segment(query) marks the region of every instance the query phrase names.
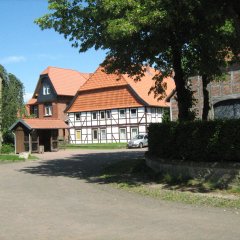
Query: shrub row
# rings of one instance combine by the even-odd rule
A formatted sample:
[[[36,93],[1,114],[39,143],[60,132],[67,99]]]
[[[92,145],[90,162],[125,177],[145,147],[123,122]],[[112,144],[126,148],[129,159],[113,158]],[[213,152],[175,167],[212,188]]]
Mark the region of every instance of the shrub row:
[[[227,120],[225,121],[201,121],[181,123],[173,122],[157,124],[151,124],[149,127],[149,154],[162,158],[169,159],[176,159],[188,161],[198,161],[217,162],[234,161],[240,162],[240,120]]]

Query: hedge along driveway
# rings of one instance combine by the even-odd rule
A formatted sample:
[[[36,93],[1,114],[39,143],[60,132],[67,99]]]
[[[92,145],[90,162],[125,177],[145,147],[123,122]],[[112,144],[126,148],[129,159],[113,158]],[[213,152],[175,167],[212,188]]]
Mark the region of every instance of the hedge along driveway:
[[[151,124],[149,128],[149,150],[150,154],[163,158],[175,159],[200,162],[202,161],[213,162],[220,162],[229,161],[240,162],[240,120],[228,120],[224,121],[201,121],[178,123],[174,122],[159,124]]]
[[[195,207],[161,201],[136,194],[117,190],[105,184],[94,182],[94,178],[102,168],[109,164],[122,160],[143,158],[144,150],[94,151],[75,151],[63,151],[56,153],[47,153],[37,156],[45,158],[41,161],[6,164],[0,165],[0,239],[9,240],[28,240],[36,239],[41,240],[50,239],[67,240],[65,239],[77,240],[81,239],[88,240],[101,240],[112,239],[116,240],[133,239],[143,240],[147,239],[196,240],[206,239],[211,240],[219,239],[238,240],[240,233],[239,225],[240,217],[233,211],[224,211],[220,209]]]

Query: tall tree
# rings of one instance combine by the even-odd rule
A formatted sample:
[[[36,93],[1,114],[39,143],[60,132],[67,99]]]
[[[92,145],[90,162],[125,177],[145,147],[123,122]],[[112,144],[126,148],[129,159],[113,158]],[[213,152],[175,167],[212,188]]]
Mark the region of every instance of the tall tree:
[[[2,128],[3,140],[6,142],[11,142],[12,140],[12,136],[10,132],[9,133],[9,128],[16,120],[18,116],[19,110],[20,112],[23,108],[24,104],[23,97],[24,91],[24,87],[21,81],[14,75],[10,73],[8,74],[4,67],[0,65],[0,70],[2,77],[3,81],[2,88]]]
[[[162,0],[129,0],[125,1],[119,0],[49,0],[49,9],[51,12],[36,20],[36,22],[42,29],[53,28],[58,32],[73,42],[73,46],[78,48],[83,52],[93,47],[96,49],[108,49],[107,57],[103,64],[109,72],[117,71],[121,73],[127,73],[130,75],[138,75],[138,80],[145,70],[141,65],[148,64],[160,70],[161,74],[155,76],[156,81],[155,94],[162,94],[166,86],[162,82],[163,78],[172,74],[174,69],[174,78],[177,94],[179,113],[179,120],[189,120],[192,116],[190,110],[192,106],[192,93],[188,87],[187,80],[190,75],[196,69],[186,66],[186,62],[192,62],[191,55],[192,48],[189,47],[202,30],[202,26],[199,23],[199,17],[206,17],[202,13],[203,4],[207,0],[184,0],[180,1]],[[225,22],[226,17],[222,11],[213,0],[210,1],[213,7],[212,11],[214,12],[216,28]]]

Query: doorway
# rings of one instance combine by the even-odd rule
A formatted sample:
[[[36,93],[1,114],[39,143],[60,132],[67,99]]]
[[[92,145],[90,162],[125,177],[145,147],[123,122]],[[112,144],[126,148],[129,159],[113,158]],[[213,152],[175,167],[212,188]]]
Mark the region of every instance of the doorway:
[[[39,133],[39,145],[43,145],[44,147],[44,151],[51,151],[51,130],[40,130]]]

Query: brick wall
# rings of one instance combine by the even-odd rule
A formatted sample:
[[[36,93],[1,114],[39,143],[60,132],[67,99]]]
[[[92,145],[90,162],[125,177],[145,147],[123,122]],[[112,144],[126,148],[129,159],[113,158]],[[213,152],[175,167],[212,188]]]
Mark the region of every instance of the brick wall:
[[[214,118],[213,107],[217,102],[223,101],[229,99],[233,99],[240,98],[240,71],[239,67],[234,66],[230,68],[229,68],[226,76],[224,80],[211,82],[208,86],[209,93],[210,97],[209,96],[211,110],[210,110],[209,114],[209,118]],[[190,78],[192,89],[194,92],[193,96],[197,100],[195,105],[193,109],[196,113],[196,117],[200,119],[201,119],[202,113],[203,100],[202,87],[201,77],[200,76],[196,76],[191,78]],[[176,98],[176,95],[171,98],[170,103],[171,108],[172,120],[174,121],[178,119],[178,110]]]

